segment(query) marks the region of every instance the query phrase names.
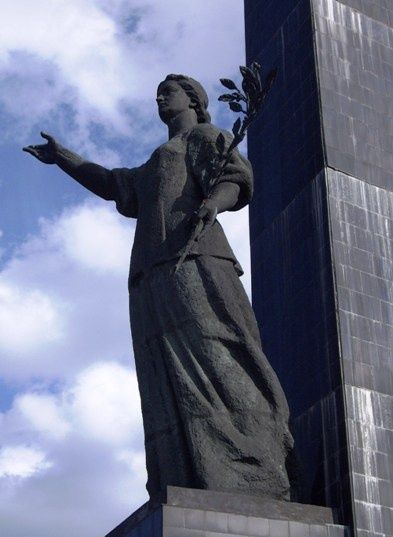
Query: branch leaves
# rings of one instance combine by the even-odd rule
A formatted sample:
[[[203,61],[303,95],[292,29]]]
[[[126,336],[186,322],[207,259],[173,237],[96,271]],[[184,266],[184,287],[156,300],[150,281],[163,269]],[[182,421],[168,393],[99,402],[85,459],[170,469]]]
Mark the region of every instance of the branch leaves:
[[[216,147],[219,154],[221,156],[224,154],[225,150],[225,138],[223,134],[221,133],[220,133],[217,138],[216,141]]]
[[[233,126],[232,131],[235,137],[238,135],[241,127],[242,122],[241,121],[240,116],[235,122]]]
[[[222,132],[218,135],[214,145],[211,146],[212,154],[208,155],[206,167],[204,171],[209,187],[209,192],[215,186],[224,172],[225,167],[230,161],[231,155],[234,150],[244,138],[248,128],[259,112],[277,76],[277,70],[271,70],[264,79],[262,84],[261,67],[259,63],[255,61],[249,67],[245,66],[239,67],[242,78],[242,93],[233,81],[226,78],[220,79],[221,84],[233,92],[222,94],[217,100],[227,103],[232,111],[243,114],[243,118],[239,117],[235,121],[232,129],[233,139],[227,148],[225,138]]]
[[[254,60],[249,67],[240,65],[239,69],[242,76],[242,86],[243,94],[232,80],[225,78],[219,80],[224,87],[232,91],[232,93],[226,93],[220,96],[218,100],[223,102],[227,102],[231,110],[244,115],[243,120],[239,117],[235,122],[232,129],[234,139],[230,147],[231,152],[243,139],[247,129],[259,112],[277,77],[277,70],[274,69],[269,72],[262,82],[261,71],[261,65]],[[245,108],[240,104],[245,102]],[[218,138],[216,144],[218,150]]]
[[[230,102],[236,100],[235,96],[231,94],[223,94],[217,99],[220,101],[226,102]]]
[[[224,135],[220,132],[214,144],[209,144],[209,154],[205,155],[206,164],[202,172],[204,180],[208,185],[208,198],[222,176],[234,150],[244,138],[248,128],[259,112],[277,76],[277,70],[270,71],[262,84],[260,63],[253,61],[250,67],[240,66],[240,71],[243,80],[241,85],[243,94],[232,80],[224,78],[220,80],[221,84],[232,92],[221,95],[218,100],[227,103],[232,111],[243,114],[243,120],[239,116],[232,127],[233,139],[227,149]],[[203,226],[199,221],[185,247],[183,252],[176,265],[175,272],[178,270],[191,250],[192,246],[202,232]],[[244,109],[241,103],[246,107]]]
[[[232,80],[223,78],[224,79],[220,79],[221,84],[228,89],[233,90],[237,90],[237,86],[236,85]]]
[[[230,104],[229,105],[231,110],[235,112],[242,112],[243,110],[242,106],[239,103],[235,102],[230,102]]]

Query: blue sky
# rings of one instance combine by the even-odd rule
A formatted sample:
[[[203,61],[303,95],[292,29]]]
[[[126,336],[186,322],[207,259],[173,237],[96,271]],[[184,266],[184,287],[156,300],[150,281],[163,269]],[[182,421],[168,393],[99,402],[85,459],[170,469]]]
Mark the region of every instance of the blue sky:
[[[148,158],[152,150],[166,139],[166,130],[157,117],[154,98],[157,85],[169,72],[188,74],[201,81],[210,95],[213,121],[229,129],[235,119],[216,98],[221,92],[219,77],[238,77],[237,65],[244,63],[243,4],[240,0],[215,0],[211,2],[172,0],[5,0],[2,6],[2,30],[0,36],[0,116],[3,135],[0,139],[0,408],[0,528],[4,537],[98,537],[106,533],[146,500],[143,440],[138,389],[134,369],[128,319],[127,274],[135,222],[117,214],[112,204],[95,198],[53,166],[45,166],[20,150],[26,144],[39,142],[41,129],[53,134],[62,144],[107,167],[139,165]],[[249,278],[247,210],[220,218],[246,272],[243,281],[249,292]]]

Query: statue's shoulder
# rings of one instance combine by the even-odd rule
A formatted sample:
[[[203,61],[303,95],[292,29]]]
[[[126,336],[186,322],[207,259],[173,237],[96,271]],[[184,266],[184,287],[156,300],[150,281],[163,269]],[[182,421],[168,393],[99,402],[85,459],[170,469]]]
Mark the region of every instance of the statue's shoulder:
[[[232,136],[228,132],[210,123],[200,123],[191,129],[189,133],[188,140],[193,141],[207,141],[216,142],[217,136],[221,133],[225,135],[225,137]]]

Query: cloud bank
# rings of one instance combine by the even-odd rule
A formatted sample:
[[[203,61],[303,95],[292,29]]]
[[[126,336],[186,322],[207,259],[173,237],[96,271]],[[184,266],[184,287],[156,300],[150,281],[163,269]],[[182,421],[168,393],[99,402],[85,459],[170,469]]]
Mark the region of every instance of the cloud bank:
[[[19,0],[13,3],[9,0],[2,14],[2,32],[0,38],[0,108],[14,118],[13,125],[8,125],[9,134],[27,139],[33,130],[54,125],[59,136],[94,157],[101,154],[104,147],[96,138],[97,130],[108,142],[119,143],[119,137],[127,136],[130,143],[137,142],[140,154],[152,148],[162,134],[161,129],[157,130],[156,113],[152,103],[158,82],[169,72],[183,72],[201,80],[209,91],[214,93],[219,77],[231,75],[244,55],[242,19],[242,3],[237,0],[216,0],[212,2],[169,0],[165,2],[135,0],[130,1],[74,0]],[[109,163],[115,165],[116,157],[106,143],[106,158]],[[212,99],[214,116],[216,99]]]

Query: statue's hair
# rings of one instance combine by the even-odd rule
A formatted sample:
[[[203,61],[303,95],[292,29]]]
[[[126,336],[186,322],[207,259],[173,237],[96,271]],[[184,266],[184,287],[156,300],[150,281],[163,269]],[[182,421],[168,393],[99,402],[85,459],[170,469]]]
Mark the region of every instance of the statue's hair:
[[[192,78],[181,74],[168,74],[164,81],[176,81],[183,89],[190,98],[192,102],[195,106],[195,110],[197,115],[198,123],[211,123],[211,118],[207,109],[209,101],[207,93],[199,82]]]

